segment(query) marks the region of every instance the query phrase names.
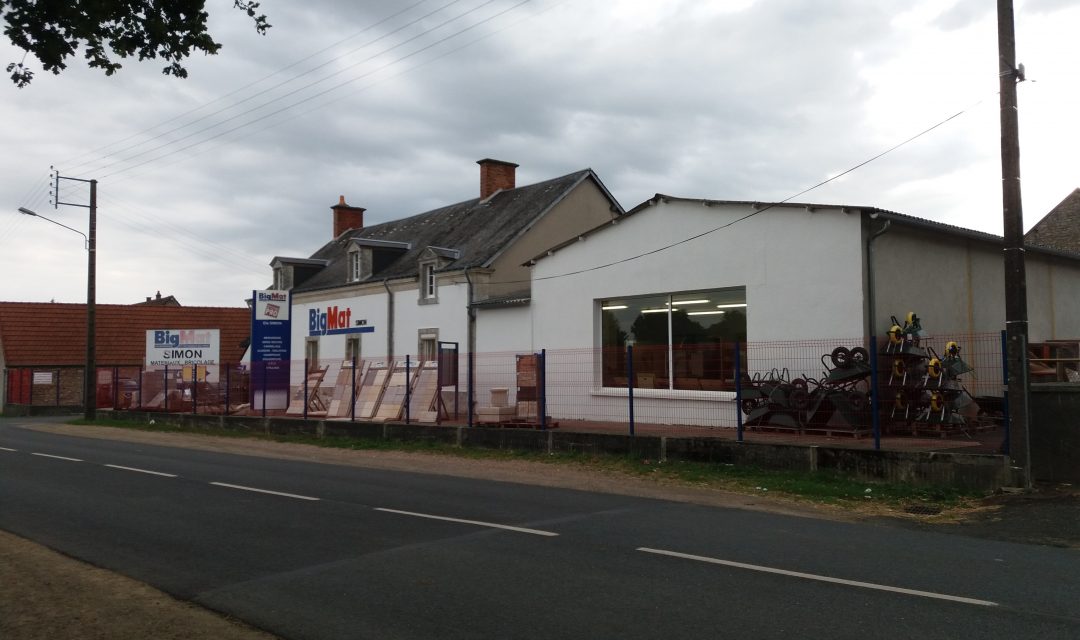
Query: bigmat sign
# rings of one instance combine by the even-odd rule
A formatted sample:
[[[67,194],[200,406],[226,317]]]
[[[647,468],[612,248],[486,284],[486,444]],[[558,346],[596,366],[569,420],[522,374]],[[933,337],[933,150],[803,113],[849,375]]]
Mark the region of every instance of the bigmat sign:
[[[162,366],[181,367],[192,365],[218,365],[220,358],[220,331],[216,329],[160,329],[146,331],[146,340],[145,363],[147,367],[158,367]]]
[[[253,294],[251,342],[251,371],[252,409],[284,409],[288,408],[290,373],[290,356],[291,298],[289,292],[272,290],[254,290]]]
[[[308,336],[317,336],[365,333],[374,332],[375,328],[367,323],[367,319],[353,318],[352,308],[342,305],[331,305],[324,309],[309,309],[308,314]]]

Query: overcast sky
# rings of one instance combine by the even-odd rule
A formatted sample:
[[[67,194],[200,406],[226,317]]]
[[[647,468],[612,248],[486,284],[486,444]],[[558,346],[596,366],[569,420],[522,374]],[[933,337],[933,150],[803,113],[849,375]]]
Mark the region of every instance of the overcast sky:
[[[882,0],[482,0],[262,1],[273,28],[262,38],[228,0],[208,0],[212,33],[224,46],[217,56],[191,58],[186,81],[160,74],[161,61],[129,61],[111,78],[75,59],[59,77],[41,71],[28,89],[1,82],[0,300],[85,302],[86,254],[76,234],[16,212],[21,205],[85,232],[87,209],[49,204],[48,173],[53,164],[66,176],[99,179],[98,302],[134,303],[160,290],[187,305],[240,306],[253,288],[268,287],[273,256],[307,257],[331,237],[331,207],[343,194],[351,205],[366,207],[369,225],[478,196],[478,159],[488,157],[517,162],[519,186],[591,167],[627,210],[658,192],[682,197],[779,201],[867,159],[963,110],[961,114],[923,137],[797,201],[873,206],[1000,235],[1001,210],[996,12],[993,0],[895,2]],[[1018,86],[1025,229],[1080,185],[1080,4],[1072,0],[1016,0],[1017,54],[1030,80]],[[78,182],[61,183],[62,201],[86,202]],[[19,61],[23,54],[3,40],[0,63]]]

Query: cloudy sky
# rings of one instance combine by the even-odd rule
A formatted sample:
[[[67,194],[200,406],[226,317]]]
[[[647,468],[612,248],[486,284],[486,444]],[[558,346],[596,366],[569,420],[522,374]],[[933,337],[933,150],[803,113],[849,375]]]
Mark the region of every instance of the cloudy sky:
[[[517,162],[520,185],[591,167],[628,210],[657,192],[686,197],[779,201],[835,175],[952,116],[964,113],[890,154],[797,200],[873,206],[994,233],[1001,233],[996,14],[993,0],[895,2],[883,0],[482,0],[262,1],[273,28],[262,38],[228,0],[208,0],[212,33],[224,46],[219,55],[190,59],[186,81],[160,74],[160,61],[129,61],[113,78],[89,69],[77,58],[60,77],[40,72],[28,89],[0,82],[0,274],[0,300],[84,302],[87,255],[77,234],[15,212],[22,205],[85,232],[87,209],[49,204],[49,165],[67,176],[99,180],[98,302],[133,303],[159,291],[189,305],[233,306],[269,282],[272,256],[308,256],[331,236],[330,208],[342,194],[374,224],[477,196],[478,159],[489,157]],[[1016,0],[1017,54],[1030,80],[1018,86],[1025,227],[1030,226],[1080,184],[1080,37],[1080,4],[1072,0]],[[84,203],[87,191],[76,182],[61,183],[61,200]],[[5,40],[0,47],[0,63],[23,59]]]

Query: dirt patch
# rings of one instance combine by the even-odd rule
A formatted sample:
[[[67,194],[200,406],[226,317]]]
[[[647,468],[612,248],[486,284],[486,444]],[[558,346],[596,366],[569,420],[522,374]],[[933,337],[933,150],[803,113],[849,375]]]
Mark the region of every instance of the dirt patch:
[[[0,531],[0,636],[6,640],[53,640],[57,638],[80,638],[84,640],[130,640],[152,638],[159,640],[202,639],[241,640],[272,640],[276,637],[197,606],[179,601],[140,582],[80,562],[14,535]]]

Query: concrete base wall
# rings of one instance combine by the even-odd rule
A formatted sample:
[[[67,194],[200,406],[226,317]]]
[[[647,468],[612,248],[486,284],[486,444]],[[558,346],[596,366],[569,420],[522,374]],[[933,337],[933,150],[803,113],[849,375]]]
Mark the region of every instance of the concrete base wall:
[[[1030,417],[1030,442],[1033,474],[1036,480],[1064,482],[1080,482],[1080,385],[1064,383],[1054,384],[1037,384],[1031,386]]]
[[[190,428],[219,428],[257,433],[310,436],[320,438],[339,437],[438,442],[465,447],[593,454],[629,455],[657,460],[675,460],[752,466],[764,469],[807,472],[830,470],[860,479],[907,483],[922,486],[944,485],[967,489],[991,491],[1012,484],[1008,457],[996,455],[929,453],[925,452],[891,452],[799,445],[743,443],[707,438],[684,438],[564,432],[556,430],[451,427],[379,423],[309,420],[286,418],[237,417],[116,411],[99,411],[102,417],[159,423]]]
[[[82,415],[84,412],[84,408],[81,404],[69,406],[40,406],[16,404],[9,404],[4,406],[2,415],[7,416],[41,416],[64,415]]]

